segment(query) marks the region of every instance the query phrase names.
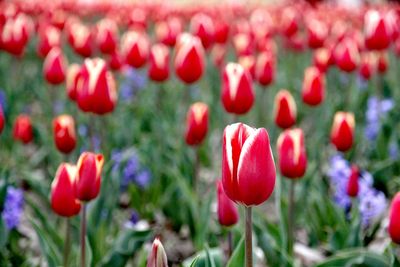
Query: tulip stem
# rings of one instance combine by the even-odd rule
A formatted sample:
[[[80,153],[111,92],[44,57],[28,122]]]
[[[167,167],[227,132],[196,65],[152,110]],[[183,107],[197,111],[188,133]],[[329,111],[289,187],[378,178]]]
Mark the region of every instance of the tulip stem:
[[[63,259],[64,267],[68,267],[69,265],[69,257],[71,242],[70,236],[71,226],[70,220],[68,217],[66,220],[66,226],[65,239],[64,248]]]
[[[246,267],[253,267],[253,263],[252,244],[252,208],[250,207],[245,207],[246,215],[246,222],[245,241],[245,247],[246,263]]]
[[[233,248],[233,241],[232,232],[229,228],[228,233],[228,258],[230,258],[232,254]]]
[[[81,226],[81,267],[85,267],[85,252],[86,226],[86,206],[83,202],[82,207]]]
[[[291,180],[290,182],[288,210],[288,254],[291,255],[293,254],[294,239],[294,229],[295,211],[294,207],[295,203],[295,180]]]
[[[195,193],[197,193],[198,187],[198,176],[200,165],[200,151],[199,147],[196,147],[195,150],[195,159],[193,173],[193,189]]]

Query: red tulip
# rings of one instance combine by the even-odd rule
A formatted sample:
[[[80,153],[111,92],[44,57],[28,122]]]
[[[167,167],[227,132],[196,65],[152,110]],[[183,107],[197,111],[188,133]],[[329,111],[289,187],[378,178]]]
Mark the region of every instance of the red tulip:
[[[118,71],[123,67],[124,63],[119,51],[116,50],[110,54],[108,61],[108,65],[111,70]]]
[[[398,192],[394,197],[391,203],[389,215],[389,223],[388,230],[390,237],[394,243],[399,244],[400,244],[400,192]]]
[[[190,23],[190,32],[195,36],[199,37],[201,41],[204,48],[207,49],[213,44],[214,40],[215,29],[213,21],[209,16],[203,13],[198,13],[192,17]]]
[[[215,31],[214,38],[216,43],[219,44],[226,44],[229,38],[230,27],[229,26],[225,21],[218,19],[215,22]]]
[[[13,132],[13,138],[22,142],[22,143],[26,144],[30,143],[33,139],[33,130],[31,120],[29,116],[24,114],[22,114],[17,117],[14,123]]]
[[[302,88],[302,98],[303,102],[311,106],[316,106],[320,104],[324,100],[325,96],[325,75],[319,71],[316,67],[307,67],[304,73],[304,76]]]
[[[224,190],[228,197],[232,200],[247,206],[259,205],[268,199],[274,190],[276,175],[275,165],[270,145],[270,141],[267,131],[263,128],[256,129],[241,123],[236,123],[226,127],[223,136],[222,169],[222,181]]]
[[[330,50],[328,48],[322,47],[324,48],[319,48],[314,51],[313,58],[313,64],[322,72],[326,72],[330,64],[331,54]]]
[[[53,85],[57,85],[63,83],[65,79],[66,69],[67,63],[61,50],[59,47],[53,47],[47,55],[45,59],[43,67],[43,71],[45,78],[47,82]]]
[[[149,55],[150,43],[147,36],[142,32],[132,31],[128,31],[130,32],[125,33],[122,39],[122,53],[124,57],[127,64],[135,68],[139,68],[143,67],[146,63]]]
[[[93,44],[92,36],[91,32],[88,27],[78,22],[76,22],[71,25],[69,30],[70,32],[70,43],[72,47],[76,53],[83,57],[88,57],[92,56],[93,48],[92,44]]]
[[[166,254],[164,248],[162,244],[158,238],[156,238],[153,243],[152,245],[152,249],[149,255],[148,256],[147,263],[146,267],[168,267],[168,263]]]
[[[294,99],[290,92],[284,89],[281,89],[277,94],[275,98],[274,105],[274,112],[275,124],[279,127],[283,129],[289,128],[295,124],[296,123],[297,111],[296,104]]]
[[[307,20],[308,43],[308,44],[310,48],[319,48],[323,46],[326,38],[327,38],[328,34],[328,28],[326,24],[322,21],[316,18],[311,17],[311,18]]]
[[[364,18],[364,27],[365,45],[368,49],[373,50],[383,50],[389,47],[390,43],[391,43],[393,31],[392,30],[391,24],[388,20],[388,16],[376,10],[370,10],[366,11]]]
[[[71,64],[68,68],[67,70],[66,87],[68,97],[72,100],[75,101],[76,99],[77,90],[79,78],[80,78],[81,66],[77,64]]]
[[[383,52],[382,52],[378,54],[377,65],[377,69],[380,74],[382,74],[386,72],[388,68],[389,61],[388,58],[387,53]]]
[[[331,143],[335,146],[337,150],[344,152],[348,150],[352,147],[354,134],[355,124],[354,114],[347,112],[336,112],[331,132]]]
[[[217,182],[217,206],[218,220],[220,224],[220,225],[228,227],[235,225],[238,221],[239,220],[239,216],[238,209],[235,203],[229,198],[228,197],[224,191],[223,187],[222,182],[223,181],[219,180]]]
[[[114,20],[106,18],[104,18],[97,23],[97,33],[96,40],[100,51],[105,54],[110,54],[114,52],[117,46],[118,38],[118,29],[116,24]]]
[[[157,38],[158,41],[168,46],[173,47],[176,43],[177,38],[181,34],[183,27],[181,19],[175,16],[170,16],[172,17],[169,17],[165,20],[160,21],[155,24],[155,34]]]
[[[148,70],[148,74],[151,80],[161,82],[167,80],[169,76],[169,51],[168,47],[163,44],[156,44],[152,46],[150,53],[150,65]]]
[[[227,50],[224,44],[221,44],[217,43],[212,47],[211,54],[212,61],[215,66],[219,68],[221,68],[224,64],[224,62]]]
[[[0,37],[3,48],[7,52],[16,56],[21,56],[24,52],[26,46],[33,30],[33,24],[30,18],[23,14],[24,13],[20,13],[14,17],[9,17],[4,24],[2,33]]]
[[[94,59],[86,59],[82,67],[80,77],[78,81],[77,96],[77,103],[80,109],[85,112],[92,112],[100,115],[114,111],[118,96],[114,78],[111,72],[107,70],[106,64],[104,60],[99,58]]]
[[[203,74],[205,66],[205,54],[204,49],[201,43],[199,38],[186,33],[179,36],[176,46],[176,52],[174,60],[174,64],[176,73],[179,78],[184,82],[190,85],[200,79]]]
[[[281,23],[281,27],[282,31],[285,36],[290,37],[297,33],[298,31],[299,25],[298,27],[299,21],[298,23],[299,18],[298,14],[295,8],[291,7],[288,7],[283,10],[282,14]]]
[[[360,75],[366,80],[369,80],[375,71],[376,59],[375,55],[372,53],[364,53],[363,55],[362,53],[359,71]]]
[[[256,78],[256,60],[254,56],[252,55],[243,55],[238,58],[238,62],[245,70],[245,71],[249,73],[252,79],[252,80]]]
[[[243,33],[239,33],[233,36],[233,43],[237,56],[252,55],[254,51],[254,43],[250,35],[248,34]]]
[[[208,130],[208,106],[204,103],[198,102],[191,105],[187,114],[185,140],[188,145],[196,145],[201,144],[207,134]]]
[[[95,154],[91,152],[83,152],[80,157],[77,164],[77,174],[75,184],[75,193],[77,198],[82,201],[89,201],[97,197],[100,191],[101,183],[101,174],[104,162],[103,155],[99,154]]]
[[[306,151],[304,143],[304,135],[302,129],[298,128],[294,129],[288,129],[281,133],[278,139],[277,144],[277,149],[279,157],[279,165],[282,175],[288,178],[301,178],[305,173],[307,165],[307,158]]]
[[[56,146],[59,151],[63,153],[68,154],[75,148],[76,144],[76,140],[75,125],[73,117],[69,115],[60,115],[53,120],[53,131],[54,139]]]
[[[227,112],[237,114],[244,114],[248,112],[251,108],[254,102],[254,95],[252,83],[250,75],[242,66],[236,63],[228,63],[225,68],[223,74],[222,83],[221,100],[224,107]]]
[[[57,214],[61,216],[67,217],[71,217],[76,215],[80,212],[81,205],[78,199],[76,198],[74,190],[74,186],[76,175],[76,166],[66,163],[62,163],[58,168],[54,179],[51,185],[51,195],[50,197],[52,210]]]
[[[0,134],[1,134],[4,128],[5,122],[5,118],[2,106],[0,104]]]
[[[257,80],[261,85],[266,86],[270,85],[274,80],[276,71],[275,60],[274,55],[270,52],[265,51],[260,53],[257,57],[257,61],[255,67],[255,75]]]
[[[353,197],[357,197],[359,190],[359,180],[358,182],[359,176],[359,169],[356,165],[352,165],[351,170],[350,177],[349,175],[347,186],[347,192],[348,196]]]
[[[38,39],[39,37],[37,49],[38,54],[42,57],[46,57],[46,56],[50,51],[53,47],[60,47],[61,43],[61,35],[60,31],[56,28],[52,26],[46,26],[40,33],[39,31]]]
[[[354,39],[347,37],[342,40],[336,47],[334,52],[336,65],[343,71],[347,72],[351,72],[355,70],[357,67],[359,63],[360,59],[359,51],[356,43]]]
[[[256,8],[251,14],[249,19],[251,30],[251,32],[255,38],[257,42],[267,39],[272,34],[274,26],[274,22],[271,16],[270,12],[263,8]]]

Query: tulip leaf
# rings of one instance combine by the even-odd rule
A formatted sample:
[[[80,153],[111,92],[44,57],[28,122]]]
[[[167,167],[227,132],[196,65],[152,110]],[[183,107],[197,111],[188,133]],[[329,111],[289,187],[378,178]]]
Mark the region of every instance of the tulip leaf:
[[[192,267],[190,266],[199,267],[205,267],[210,266],[209,263],[207,254],[206,250],[202,250],[192,257],[185,260],[183,264],[184,267]],[[209,258],[211,258],[215,265],[213,266],[217,267],[221,267],[224,266],[223,263],[223,256],[222,252],[220,248],[209,248],[208,251]]]
[[[315,267],[329,267],[336,266],[351,267],[355,266],[370,267],[389,267],[390,264],[387,258],[370,251],[363,249],[351,249],[347,250],[338,252],[333,256],[327,259],[323,262],[316,265]]]
[[[227,267],[241,267],[245,266],[245,239],[243,236],[242,238],[237,245],[233,253],[226,266]]]

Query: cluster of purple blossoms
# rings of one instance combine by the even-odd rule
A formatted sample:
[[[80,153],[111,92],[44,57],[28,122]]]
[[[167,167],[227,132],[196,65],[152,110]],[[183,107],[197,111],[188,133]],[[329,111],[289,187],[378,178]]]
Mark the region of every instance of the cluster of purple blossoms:
[[[4,203],[4,205],[2,213],[2,218],[5,223],[6,227],[10,230],[15,228],[19,225],[22,213],[23,213],[24,205],[24,199],[23,192],[21,189],[15,188],[11,186],[8,186]]]
[[[129,101],[133,99],[135,97],[136,93],[145,88],[148,82],[148,78],[145,72],[130,67],[125,70],[124,74],[124,78],[119,89],[121,98],[125,101]]]
[[[101,149],[101,140],[98,135],[94,135],[90,141],[93,145],[94,147],[94,151],[100,151]],[[83,137],[83,138],[88,136],[89,132],[88,126],[84,124],[80,124],[78,127],[78,132],[79,136]],[[88,150],[89,148],[89,146],[86,142],[81,148],[81,153]]]
[[[371,174],[366,171],[362,171],[359,178],[359,190],[357,198],[358,200],[358,207],[362,220],[362,224],[364,227],[368,226],[384,214],[387,206],[387,201],[384,194],[373,187],[373,178]],[[336,204],[345,210],[346,212],[350,210],[352,202],[347,193],[347,187],[348,181],[351,171],[351,166],[347,160],[345,160],[341,154],[337,154],[330,159],[330,167],[327,174],[330,179],[330,183],[333,189],[334,193],[333,197]]]
[[[379,133],[381,126],[381,120],[394,106],[394,101],[391,99],[386,99],[380,100],[377,96],[373,96],[368,99],[367,106],[366,116],[365,137],[371,142],[375,141]]]
[[[121,189],[124,190],[128,187],[129,184],[133,183],[142,189],[147,188],[151,181],[151,172],[145,167],[140,164],[140,161],[137,155],[134,151],[129,153],[127,160],[125,156],[121,151],[117,151],[112,153],[112,159],[113,163],[112,170],[113,172],[117,172],[122,169],[122,174],[120,184],[121,182]]]

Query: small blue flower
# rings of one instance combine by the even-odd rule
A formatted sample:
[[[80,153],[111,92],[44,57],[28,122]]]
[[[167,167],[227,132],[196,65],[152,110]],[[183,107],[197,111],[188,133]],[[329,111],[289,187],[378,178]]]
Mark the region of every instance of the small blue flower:
[[[373,96],[368,99],[367,105],[366,118],[366,125],[364,131],[365,136],[367,140],[371,141],[375,141],[379,133],[381,126],[381,118],[392,109],[394,108],[394,101],[391,99],[387,99],[379,100],[377,97]]]
[[[133,225],[137,224],[138,221],[139,223],[140,217],[136,210],[132,209],[131,214],[129,220]]]
[[[0,104],[3,109],[3,111],[7,109],[6,94],[4,90],[2,89],[0,89]]]
[[[135,182],[139,187],[143,188],[147,188],[150,183],[151,179],[151,174],[149,170],[145,169],[138,173],[135,178]]]
[[[138,92],[146,87],[148,82],[148,78],[146,74],[143,71],[137,70],[133,68],[128,68],[124,74],[124,78],[119,89],[121,97],[124,101],[129,101],[133,99],[137,93]]]
[[[23,190],[15,188],[11,186],[8,186],[7,190],[4,204],[4,208],[2,212],[2,217],[6,225],[9,230],[16,228],[20,223],[21,216],[23,212],[24,204]]]

